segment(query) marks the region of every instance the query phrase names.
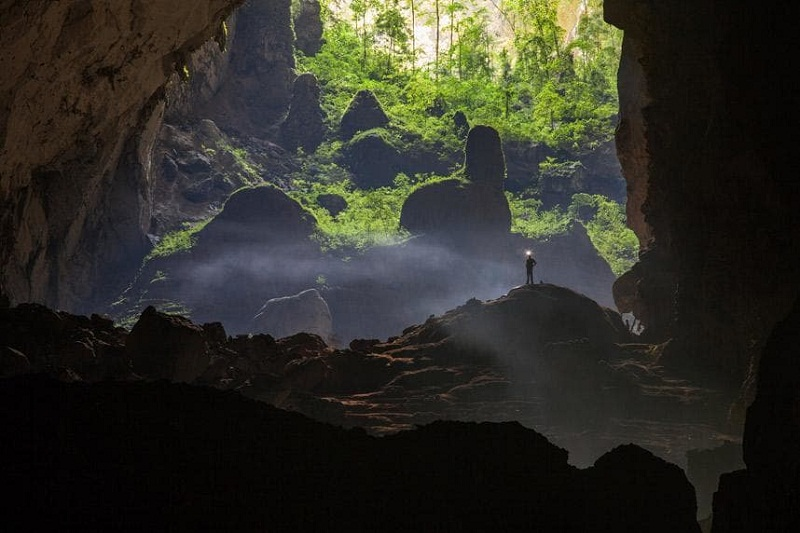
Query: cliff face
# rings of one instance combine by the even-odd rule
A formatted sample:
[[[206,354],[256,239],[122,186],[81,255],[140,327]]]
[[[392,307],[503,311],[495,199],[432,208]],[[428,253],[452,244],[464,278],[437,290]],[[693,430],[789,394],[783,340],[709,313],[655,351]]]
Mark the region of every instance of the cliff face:
[[[618,151],[629,190],[628,218],[644,247],[658,251],[658,276],[664,277],[663,266],[668,264],[675,283],[659,286],[660,293],[650,297],[672,304],[660,307],[661,322],[671,322],[678,340],[671,347],[669,357],[701,366],[734,383],[741,380],[774,324],[786,314],[800,287],[796,270],[800,191],[797,186],[792,142],[798,113],[797,97],[786,73],[796,71],[799,58],[785,52],[792,49],[794,15],[754,2],[718,2],[707,0],[676,6],[654,1],[607,0],[605,4],[605,19],[625,30],[620,78],[621,119],[617,137]],[[639,275],[646,286],[649,275],[644,267]]]
[[[7,0],[0,3],[3,16],[0,28],[0,155],[0,257],[2,290],[14,301],[43,301],[61,307],[86,298],[95,280],[145,250],[144,232],[149,222],[149,190],[147,180],[152,145],[163,113],[163,89],[168,79],[186,63],[189,53],[222,31],[221,23],[241,0],[162,1],[123,3],[109,1],[49,2],[43,0],[24,2]]]

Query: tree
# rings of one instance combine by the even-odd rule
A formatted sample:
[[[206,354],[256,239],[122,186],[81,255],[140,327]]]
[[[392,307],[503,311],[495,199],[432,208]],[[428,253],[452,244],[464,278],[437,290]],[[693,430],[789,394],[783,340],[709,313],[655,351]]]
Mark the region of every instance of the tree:
[[[375,25],[376,31],[376,35],[385,39],[386,43],[387,73],[392,71],[392,57],[402,55],[407,52],[408,34],[406,19],[402,14],[399,8],[399,0],[388,0],[377,14]]]

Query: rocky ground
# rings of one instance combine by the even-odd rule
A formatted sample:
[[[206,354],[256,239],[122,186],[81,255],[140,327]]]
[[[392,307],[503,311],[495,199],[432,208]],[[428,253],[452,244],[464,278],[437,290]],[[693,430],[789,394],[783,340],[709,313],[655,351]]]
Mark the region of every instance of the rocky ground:
[[[674,463],[685,467],[687,450],[714,447],[733,438],[725,422],[731,395],[698,384],[659,363],[660,345],[637,344],[617,313],[574,291],[547,283],[517,287],[496,300],[473,300],[386,339],[354,339],[347,348],[332,348],[317,335],[303,333],[278,339],[262,334],[228,335],[221,323],[196,324],[188,319],[147,308],[130,330],[119,327],[107,318],[75,316],[29,303],[2,311],[2,371],[5,376],[43,372],[62,380],[88,382],[166,379],[239,392],[245,396],[339,426],[363,428],[372,435],[392,434],[437,420],[519,422],[542,433],[570,452],[570,464],[586,467],[612,446],[633,442]]]

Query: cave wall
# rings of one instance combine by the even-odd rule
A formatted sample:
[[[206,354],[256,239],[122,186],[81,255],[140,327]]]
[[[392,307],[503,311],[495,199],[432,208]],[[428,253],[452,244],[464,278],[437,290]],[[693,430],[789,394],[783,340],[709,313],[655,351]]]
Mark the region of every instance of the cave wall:
[[[149,222],[148,173],[152,144],[164,110],[164,87],[168,79],[183,66],[189,53],[220,32],[222,22],[241,1],[229,0],[114,2],[107,0],[86,0],[66,2],[0,0],[0,137],[0,290],[12,301],[38,301],[66,309],[88,299],[98,279],[112,279],[105,275],[143,253],[147,245],[143,231]]]
[[[673,282],[660,288],[661,294],[637,297],[661,301],[659,309],[674,338],[666,354],[667,361],[698,366],[734,384],[746,377],[774,324],[786,314],[800,287],[795,265],[798,255],[800,191],[797,184],[793,142],[799,107],[790,74],[798,69],[794,46],[797,6],[774,6],[752,1],[703,0],[681,4],[635,0],[605,0],[605,20],[624,30],[623,55],[619,72],[620,112],[617,146],[629,192],[628,217],[644,248],[659,256],[658,275],[664,278],[663,265],[669,265]],[[647,284],[647,268],[642,268],[638,278]]]

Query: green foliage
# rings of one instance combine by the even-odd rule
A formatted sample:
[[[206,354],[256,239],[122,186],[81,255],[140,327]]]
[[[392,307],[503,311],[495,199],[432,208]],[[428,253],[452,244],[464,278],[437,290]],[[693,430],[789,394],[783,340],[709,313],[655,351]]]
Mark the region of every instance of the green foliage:
[[[619,276],[630,268],[636,262],[639,247],[638,240],[632,230],[625,225],[626,219],[624,206],[602,196],[580,193],[574,195],[568,211],[571,218],[582,220],[586,226],[587,232],[595,247],[611,266],[613,272]]]
[[[555,235],[563,234],[568,230],[571,219],[566,212],[557,208],[547,211],[542,209],[542,202],[534,198],[520,198],[506,191],[512,216],[512,224],[511,231],[532,239],[543,239]]]
[[[183,229],[168,233],[164,235],[146,257],[145,262],[158,257],[164,257],[179,253],[186,252],[192,248],[196,241],[196,235],[211,219],[192,223],[188,222],[184,222]],[[152,281],[159,281],[156,278]]]
[[[351,18],[338,18],[324,9],[324,46],[314,57],[298,57],[298,70],[314,72],[322,86],[322,104],[331,126],[337,124],[352,95],[360,89],[368,89],[375,93],[393,122],[424,139],[440,138],[449,147],[455,143],[450,113],[464,109],[471,123],[493,126],[507,139],[529,139],[559,148],[582,149],[612,138],[617,107],[616,73],[622,33],[602,21],[602,0],[590,0],[588,12],[581,18],[576,37],[567,43],[556,19],[557,0],[490,2],[459,3],[453,0],[437,2],[438,17],[429,3],[359,0],[350,3]],[[447,48],[437,52],[433,63],[417,68],[415,50],[406,48],[410,41],[413,48],[416,36],[410,22],[411,6],[416,5],[416,16],[440,36],[436,43]],[[491,38],[489,9],[498,10],[514,34],[511,51]],[[430,113],[435,104],[443,104],[445,113]]]
[[[355,189],[349,180],[308,182],[297,180],[293,183],[296,188],[288,194],[315,216],[318,222],[319,232],[316,237],[324,249],[338,251],[344,255],[361,252],[373,246],[393,244],[408,238],[409,234],[400,228],[399,221],[402,204],[411,192],[422,185],[447,178],[439,176],[419,176],[412,178],[399,174],[395,181],[394,187],[383,187],[372,190]],[[337,194],[346,200],[347,208],[335,217],[317,203],[317,197],[322,194]]]
[[[572,203],[566,210],[555,208],[551,210],[543,210],[541,201],[534,198],[520,198],[510,193],[506,193],[512,213],[512,232],[521,234],[529,238],[542,239],[565,233],[574,221],[581,221],[585,226],[588,234],[598,252],[610,265],[614,274],[619,276],[631,267],[636,261],[638,252],[638,241],[634,233],[625,224],[624,206],[601,195],[593,195],[582,193],[573,195]]]

